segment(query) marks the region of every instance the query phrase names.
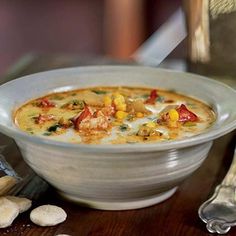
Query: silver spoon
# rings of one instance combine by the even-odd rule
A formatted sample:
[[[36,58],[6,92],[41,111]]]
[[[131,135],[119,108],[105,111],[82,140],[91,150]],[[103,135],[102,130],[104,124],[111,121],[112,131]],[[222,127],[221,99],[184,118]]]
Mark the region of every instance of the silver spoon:
[[[231,227],[236,225],[236,150],[235,148],[233,160],[230,168],[226,175],[221,184],[217,186],[213,195],[213,196],[201,205],[198,211],[199,216],[204,223],[205,221],[207,230],[211,233],[225,234],[229,231]]]

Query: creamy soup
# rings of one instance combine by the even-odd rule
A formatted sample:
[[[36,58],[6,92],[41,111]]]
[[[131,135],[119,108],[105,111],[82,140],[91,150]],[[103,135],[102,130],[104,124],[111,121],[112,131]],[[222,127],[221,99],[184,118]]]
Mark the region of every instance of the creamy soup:
[[[41,136],[59,141],[75,143],[98,144],[112,144],[160,142],[168,140],[177,140],[193,136],[205,131],[215,120],[215,115],[212,109],[207,105],[197,100],[187,96],[175,93],[174,91],[167,91],[156,89],[129,87],[95,87],[91,88],[51,94],[30,101],[19,108],[14,115],[15,122],[20,129],[32,135]]]

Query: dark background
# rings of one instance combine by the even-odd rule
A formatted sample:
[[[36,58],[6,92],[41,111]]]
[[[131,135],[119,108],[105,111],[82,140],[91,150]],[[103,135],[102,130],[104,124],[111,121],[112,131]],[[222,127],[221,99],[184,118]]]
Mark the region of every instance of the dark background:
[[[43,0],[39,1],[33,0],[0,0],[0,76],[4,73],[10,65],[22,56],[29,53],[60,53],[84,55],[107,55],[115,58],[122,59],[128,58],[142,42],[146,39],[181,5],[181,0]]]

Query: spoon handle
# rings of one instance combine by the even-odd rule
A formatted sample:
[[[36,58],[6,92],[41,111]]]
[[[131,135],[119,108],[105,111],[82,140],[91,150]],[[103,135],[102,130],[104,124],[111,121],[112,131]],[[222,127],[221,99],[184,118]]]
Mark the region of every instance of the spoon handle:
[[[236,200],[235,202],[236,196],[236,148],[234,151],[234,156],[229,170],[226,175],[221,184],[217,186],[214,193],[212,197],[203,203],[200,207],[198,211],[199,216],[206,224],[207,230],[211,233],[225,234],[229,231],[231,227],[236,225]]]
[[[236,150],[235,148],[234,155],[230,168],[222,182],[222,185],[236,187]]]

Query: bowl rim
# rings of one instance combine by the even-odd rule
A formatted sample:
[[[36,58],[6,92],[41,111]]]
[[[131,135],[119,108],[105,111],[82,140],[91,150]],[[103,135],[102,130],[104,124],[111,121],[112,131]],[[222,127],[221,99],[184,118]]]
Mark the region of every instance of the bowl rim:
[[[162,151],[181,148],[184,148],[204,143],[215,139],[235,129],[236,127],[236,119],[223,126],[222,125],[219,129],[209,130],[209,132],[204,132],[184,139],[176,140],[165,141],[161,142],[129,144],[86,144],[80,143],[76,144],[53,140],[42,137],[37,136],[33,136],[22,131],[16,127],[10,127],[0,124],[0,131],[3,133],[20,142],[25,141],[31,143],[52,146],[56,148],[68,148],[82,152],[117,153],[133,152]],[[11,81],[7,82],[0,86],[1,87],[8,86],[16,81],[23,80],[30,77],[39,75],[41,76],[49,73],[53,73],[64,72],[72,70],[91,69],[97,70],[106,68],[113,69],[154,69],[165,72],[173,72],[179,74],[187,74],[196,76],[200,79],[216,84],[227,89],[236,94],[236,90],[225,84],[221,82],[199,75],[187,72],[178,71],[166,69],[149,67],[147,66],[138,66],[116,65],[104,65],[100,66],[83,66],[57,69],[40,72],[24,76]]]

